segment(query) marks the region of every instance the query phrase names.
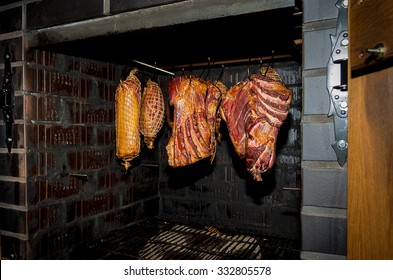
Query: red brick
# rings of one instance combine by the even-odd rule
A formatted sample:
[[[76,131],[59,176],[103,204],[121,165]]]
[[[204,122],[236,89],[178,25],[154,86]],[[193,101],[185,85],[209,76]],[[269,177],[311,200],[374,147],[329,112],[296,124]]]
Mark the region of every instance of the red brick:
[[[81,63],[81,73],[84,74],[100,78],[107,79],[107,64],[97,62],[90,60],[83,60]]]
[[[80,146],[87,146],[88,142],[88,128],[86,127],[81,127],[77,128],[79,129],[79,136]]]
[[[87,137],[86,142],[88,146],[92,146],[96,145],[95,134],[95,128],[91,127],[87,127],[86,130],[87,128]]]
[[[34,64],[39,64],[43,65],[43,61],[42,57],[43,59],[42,52],[44,51],[35,49],[33,50],[29,50],[32,51],[33,55],[33,60],[32,62],[36,63]]]
[[[70,113],[70,122],[73,124],[77,124],[81,123],[81,119],[80,121],[81,115],[81,106],[79,102],[71,101],[67,101],[68,109]]]
[[[86,108],[88,107],[86,103],[80,103],[80,110],[79,108],[80,116],[80,123],[86,124],[87,123],[86,112],[87,109]]]
[[[50,92],[49,81],[50,83],[49,74],[47,71],[40,69],[35,69],[34,73],[35,75],[35,77],[34,82],[32,86],[30,86],[34,91],[39,92],[43,92],[48,93]]]
[[[115,129],[105,128],[97,128],[97,145],[102,146],[114,145],[115,143],[115,138],[113,138],[114,134],[113,130]]]
[[[109,101],[107,100],[108,96],[108,87],[107,83],[101,82],[100,84],[98,93],[100,97],[103,101]]]
[[[51,128],[51,145],[52,147],[65,146],[80,146],[80,129],[77,127],[73,126],[65,128],[60,126],[55,126]]]
[[[37,118],[37,98],[34,96],[30,95],[26,95],[24,96],[25,110],[25,120],[36,120]]]
[[[55,163],[54,162],[53,155],[52,153],[44,152],[32,152],[27,155],[30,164],[28,166],[28,172],[29,176],[44,176],[48,175],[48,170],[49,170],[53,168]]]
[[[78,170],[77,156],[78,152],[74,151],[72,152],[67,153],[67,159],[68,165],[70,169],[71,170]]]
[[[23,90],[34,92],[32,91],[37,91],[36,88],[37,81],[36,81],[38,73],[37,75],[37,71],[39,71],[35,68],[29,67],[30,66],[25,66],[24,69],[24,76],[25,74],[24,81],[24,85]]]
[[[79,85],[79,81],[76,79],[67,74],[59,72],[51,72],[50,74],[49,72],[50,84],[50,91],[51,93],[62,94],[72,96],[78,96],[78,92],[77,88]]]
[[[37,139],[38,141],[38,125],[31,124],[27,124],[25,125],[26,131],[26,136],[25,134],[26,142],[26,147],[29,148],[34,148],[38,146]]]
[[[114,187],[117,182],[120,181],[120,178],[118,178],[116,173],[111,171],[106,171],[108,172],[101,172],[99,173],[98,186],[99,189],[110,188]]]
[[[58,180],[50,184],[48,188],[52,189],[51,190],[51,197],[56,199],[63,198],[79,193],[82,190],[84,183],[83,181],[72,176],[68,176],[68,183],[66,180],[65,182]]]
[[[90,80],[84,78],[80,78],[79,81],[80,85],[79,90],[79,97],[82,98],[87,98],[88,96],[88,90],[89,86],[88,85],[90,82]]]
[[[114,204],[114,197],[112,193],[108,193],[110,194],[103,194],[97,195],[93,198],[82,202],[83,207],[82,208],[81,214],[83,217],[96,214],[103,212],[108,211],[113,208]]]
[[[39,119],[39,120],[52,121],[59,121],[60,119],[60,115],[61,107],[60,100],[59,98],[45,97],[40,97],[39,100],[39,106],[41,100],[44,105],[44,110],[42,110],[42,114]]]
[[[98,150],[93,151],[84,151],[83,154],[83,169],[97,169],[105,167],[109,165],[110,163],[110,152],[107,150]]]
[[[111,112],[107,109],[102,108],[100,109],[89,109],[83,113],[85,114],[84,118],[86,121],[86,123],[92,123],[97,124],[108,123],[110,120],[110,116],[109,116]]]

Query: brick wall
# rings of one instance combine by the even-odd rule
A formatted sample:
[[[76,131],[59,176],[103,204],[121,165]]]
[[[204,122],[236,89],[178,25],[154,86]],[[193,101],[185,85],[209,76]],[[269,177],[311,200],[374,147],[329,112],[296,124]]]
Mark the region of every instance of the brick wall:
[[[144,7],[144,1],[132,1],[132,5],[124,3],[128,1],[102,0],[102,1],[56,0],[56,6],[51,0],[2,1],[0,16],[0,54],[3,55],[5,44],[8,43],[12,53],[13,86],[15,92],[14,124],[12,154],[9,154],[2,139],[4,137],[4,124],[0,116],[0,232],[3,258],[65,258],[74,245],[98,236],[106,232],[143,219],[147,216],[161,214],[164,217],[185,219],[188,222],[208,217],[211,222],[221,221],[221,225],[233,226],[236,222],[239,227],[249,228],[249,219],[261,226],[259,230],[278,233],[283,224],[290,224],[281,234],[290,236],[298,232],[299,161],[301,161],[301,183],[303,190],[301,225],[302,245],[302,258],[341,258],[346,254],[346,167],[339,167],[330,144],[334,141],[332,118],[327,118],[329,99],[326,91],[326,67],[331,49],[329,35],[335,32],[337,10],[334,5],[336,0],[318,1],[304,0],[303,44],[303,71],[294,75],[295,81],[285,81],[293,87],[298,96],[297,102],[304,102],[301,110],[299,103],[296,111],[292,111],[290,119],[294,122],[301,111],[301,135],[299,130],[288,130],[287,139],[291,139],[276,160],[280,168],[276,168],[269,179],[264,179],[272,184],[270,188],[254,187],[244,177],[241,167],[229,157],[226,145],[221,146],[216,160],[215,173],[202,175],[197,183],[178,187],[170,183],[168,177],[160,177],[161,195],[159,198],[158,184],[159,176],[163,176],[163,167],[157,168],[158,158],[162,158],[164,150],[162,144],[158,154],[142,153],[139,163],[128,176],[122,174],[114,156],[114,89],[120,77],[122,66],[41,51],[25,50],[24,31],[79,20],[97,17]],[[301,141],[302,151],[297,154],[292,144],[295,138]],[[149,1],[150,6],[177,1]],[[303,93],[297,80],[302,75]],[[213,187],[211,182],[226,182]],[[4,66],[0,63],[0,75]],[[247,69],[239,70],[245,75]]]
[[[0,52],[2,57],[7,43],[12,53],[12,70],[13,76],[14,106],[13,145],[9,155],[4,141],[5,129],[2,113],[0,119],[0,217],[1,257],[7,259],[65,259],[75,245],[99,236],[107,232],[158,214],[158,178],[157,155],[153,153],[143,153],[140,158],[140,162],[128,175],[123,174],[115,156],[114,94],[123,66],[42,51],[24,49],[24,33],[28,16],[29,6],[48,2],[21,1],[0,7],[0,15],[2,22],[0,32]],[[0,73],[3,77],[4,65],[0,62]]]
[[[338,259],[345,258],[346,253],[347,164],[340,168],[333,149],[330,144],[334,142],[334,128],[333,119],[327,117],[330,102],[326,86],[326,67],[331,51],[330,34],[335,34],[338,11],[335,5],[338,0],[303,0],[304,15],[303,20],[303,89],[304,93],[303,102],[302,131],[302,179],[303,193],[301,218],[302,222],[302,259],[320,259],[329,258]]]

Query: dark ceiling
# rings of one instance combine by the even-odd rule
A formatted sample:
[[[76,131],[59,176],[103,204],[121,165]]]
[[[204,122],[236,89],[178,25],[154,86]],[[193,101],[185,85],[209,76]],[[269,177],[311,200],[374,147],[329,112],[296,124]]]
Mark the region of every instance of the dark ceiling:
[[[270,57],[273,50],[275,56],[290,55],[296,60],[301,58],[301,47],[294,42],[302,39],[301,25],[302,19],[293,8],[284,8],[270,11],[236,16],[232,16],[163,27],[139,30],[127,33],[108,35],[45,46],[41,48],[61,53],[125,65],[131,65],[133,60],[137,60],[166,69],[177,68],[182,65],[188,65],[207,62],[209,58],[212,62],[264,57]]]

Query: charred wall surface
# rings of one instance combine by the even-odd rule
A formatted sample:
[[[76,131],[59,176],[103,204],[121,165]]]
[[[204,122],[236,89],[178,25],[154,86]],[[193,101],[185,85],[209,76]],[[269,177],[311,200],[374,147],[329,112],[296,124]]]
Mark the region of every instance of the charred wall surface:
[[[15,122],[13,133],[15,141],[10,154],[4,152],[0,154],[1,167],[0,199],[3,207],[1,208],[2,254],[4,258],[32,259],[49,258],[65,258],[74,245],[86,241],[123,226],[158,214],[158,169],[142,165],[145,162],[156,163],[157,159],[153,154],[141,154],[140,163],[126,176],[120,169],[115,155],[114,100],[114,92],[119,79],[120,67],[96,61],[39,51],[25,52],[28,58],[25,65],[14,68]],[[5,149],[3,140],[0,148]]]

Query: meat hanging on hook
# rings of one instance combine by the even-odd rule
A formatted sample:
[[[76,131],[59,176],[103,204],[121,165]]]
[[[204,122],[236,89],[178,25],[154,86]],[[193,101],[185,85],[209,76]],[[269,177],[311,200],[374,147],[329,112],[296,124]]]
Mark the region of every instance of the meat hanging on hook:
[[[271,59],[269,62],[268,66],[266,68],[264,73],[262,74],[265,76],[266,76],[271,66],[271,65],[274,61],[274,50],[272,50]]]
[[[208,60],[207,65],[207,67],[205,67],[199,76],[201,79],[206,80],[210,73],[210,64],[211,60],[209,56],[207,59]],[[206,69],[207,69],[207,72],[204,78],[203,79],[203,75]]]
[[[116,90],[115,97],[115,108],[116,116],[115,114],[116,130],[116,154],[118,158],[122,160],[122,164],[126,171],[131,167],[131,161],[139,155],[141,147],[141,143],[139,127],[139,122],[141,98],[141,83],[136,76],[137,69],[133,68],[130,72],[126,79],[121,81],[120,82]]]
[[[215,135],[217,115],[217,109],[221,98],[222,92],[226,87],[221,83],[217,83],[207,82],[198,77],[191,75],[181,75],[172,79],[168,85],[169,99],[169,104],[174,107],[173,117],[172,134],[166,147],[169,165],[173,167],[180,167],[192,164],[205,158],[210,157],[211,162],[215,156],[216,144],[216,139]]]
[[[258,74],[253,74],[244,80],[231,87],[223,97],[220,108],[223,120],[227,123],[228,130],[230,138],[239,157],[245,159],[247,171],[252,174],[255,181],[262,181],[262,174],[272,168],[275,162],[276,143],[279,129],[287,117],[292,99],[292,90],[288,88],[282,83],[277,74],[270,78],[269,75],[272,70],[266,69],[260,71],[268,75]]]
[[[144,142],[149,150],[154,148],[154,142],[158,133],[161,129],[164,123],[165,117],[165,106],[164,97],[161,89],[158,83],[150,79],[149,79],[146,84],[143,91],[141,103],[141,109],[139,123],[141,133],[144,137]]]

